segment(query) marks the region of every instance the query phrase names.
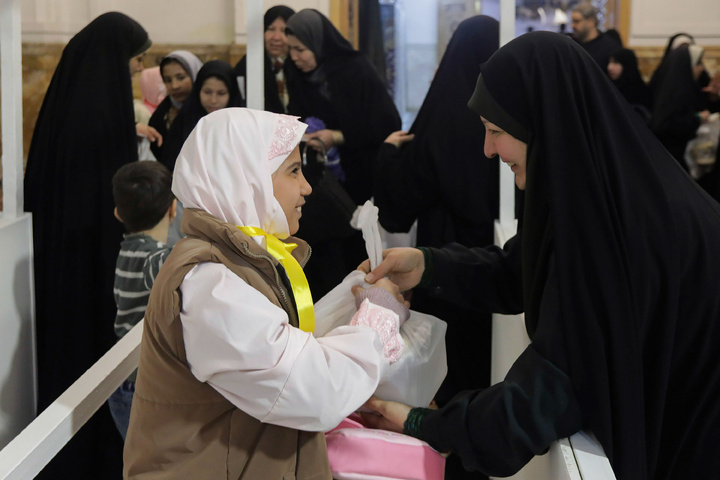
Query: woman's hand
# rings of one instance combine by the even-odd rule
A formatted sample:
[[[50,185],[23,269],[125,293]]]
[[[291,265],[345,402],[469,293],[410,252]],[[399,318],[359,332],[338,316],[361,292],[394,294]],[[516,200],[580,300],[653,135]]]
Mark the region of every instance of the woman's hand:
[[[377,288],[381,288],[385,290],[393,296],[397,301],[409,309],[410,303],[406,301],[401,292],[398,286],[390,280],[386,278],[382,278],[375,283],[376,284],[372,286],[368,289]],[[356,296],[366,290],[360,286],[353,286],[352,291],[353,295]]]
[[[306,133],[305,137],[310,146],[314,149],[319,152],[323,152],[322,146],[317,142],[311,140],[317,139],[323,142],[325,147],[326,151],[331,149],[334,145],[334,141],[333,134],[332,130],[328,129],[324,129],[314,132],[310,133]]]
[[[387,430],[402,433],[404,424],[412,407],[396,402],[381,400],[373,395],[365,404],[364,406],[373,412],[359,412],[367,426],[371,428]]]
[[[405,143],[409,142],[413,140],[415,136],[414,134],[410,134],[406,131],[395,131],[386,138],[384,142],[389,143],[393,145],[398,148]]]
[[[364,280],[368,283],[373,284],[380,279],[387,277],[398,286],[401,292],[407,291],[413,288],[420,283],[425,267],[425,263],[424,256],[421,250],[414,248],[392,248],[383,251],[383,262],[370,273],[370,263],[368,259],[358,266],[358,270],[362,270],[367,274]]]
[[[139,137],[141,136],[146,137],[152,142],[157,142],[157,146],[162,146],[163,141],[162,136],[156,129],[150,126],[140,123],[136,123],[136,132]]]

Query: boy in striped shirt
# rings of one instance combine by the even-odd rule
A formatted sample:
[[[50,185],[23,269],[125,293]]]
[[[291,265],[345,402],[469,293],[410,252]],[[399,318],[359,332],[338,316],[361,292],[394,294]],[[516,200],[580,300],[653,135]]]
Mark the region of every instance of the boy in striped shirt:
[[[112,179],[116,218],[124,224],[127,233],[124,235],[116,265],[114,288],[114,297],[118,308],[114,327],[116,333],[120,339],[135,326],[144,316],[151,289],[158,272],[170,252],[170,248],[166,245],[169,226],[176,214],[177,201],[171,191],[172,175],[163,164],[153,161],[136,161],[121,167]],[[135,388],[136,371],[109,397],[108,402],[115,423],[124,440],[128,428],[131,404]]]

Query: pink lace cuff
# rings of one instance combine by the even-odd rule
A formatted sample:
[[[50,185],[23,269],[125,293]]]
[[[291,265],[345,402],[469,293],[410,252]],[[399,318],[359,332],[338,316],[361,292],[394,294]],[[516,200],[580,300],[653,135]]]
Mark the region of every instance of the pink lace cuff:
[[[367,298],[373,304],[384,307],[391,310],[397,314],[399,318],[399,323],[400,327],[410,316],[410,311],[405,305],[401,303],[390,293],[382,288],[377,287],[367,289],[356,295],[356,308],[359,309],[363,301]]]
[[[393,363],[401,357],[405,344],[399,332],[399,319],[397,314],[390,310],[381,306],[373,304],[366,298],[361,304],[358,310],[351,320],[350,325],[356,325],[369,327],[376,331],[383,345],[383,352],[384,356],[389,363]]]

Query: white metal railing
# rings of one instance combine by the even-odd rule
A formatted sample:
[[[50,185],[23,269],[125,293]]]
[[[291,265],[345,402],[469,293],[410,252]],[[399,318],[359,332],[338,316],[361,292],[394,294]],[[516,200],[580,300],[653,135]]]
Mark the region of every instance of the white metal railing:
[[[140,322],[116,344],[4,448],[0,452],[0,480],[27,480],[35,477],[100,407],[120,384],[137,368],[143,327],[143,322]]]

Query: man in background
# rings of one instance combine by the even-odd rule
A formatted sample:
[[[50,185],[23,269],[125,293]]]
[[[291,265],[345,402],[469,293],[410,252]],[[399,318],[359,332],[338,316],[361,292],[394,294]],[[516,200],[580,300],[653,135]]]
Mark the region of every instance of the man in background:
[[[597,10],[589,3],[580,3],[572,10],[571,19],[571,24],[573,31],[573,38],[585,49],[601,68],[603,71],[607,71],[607,67],[610,55],[623,47],[613,38],[605,34],[598,29],[598,21]]]

